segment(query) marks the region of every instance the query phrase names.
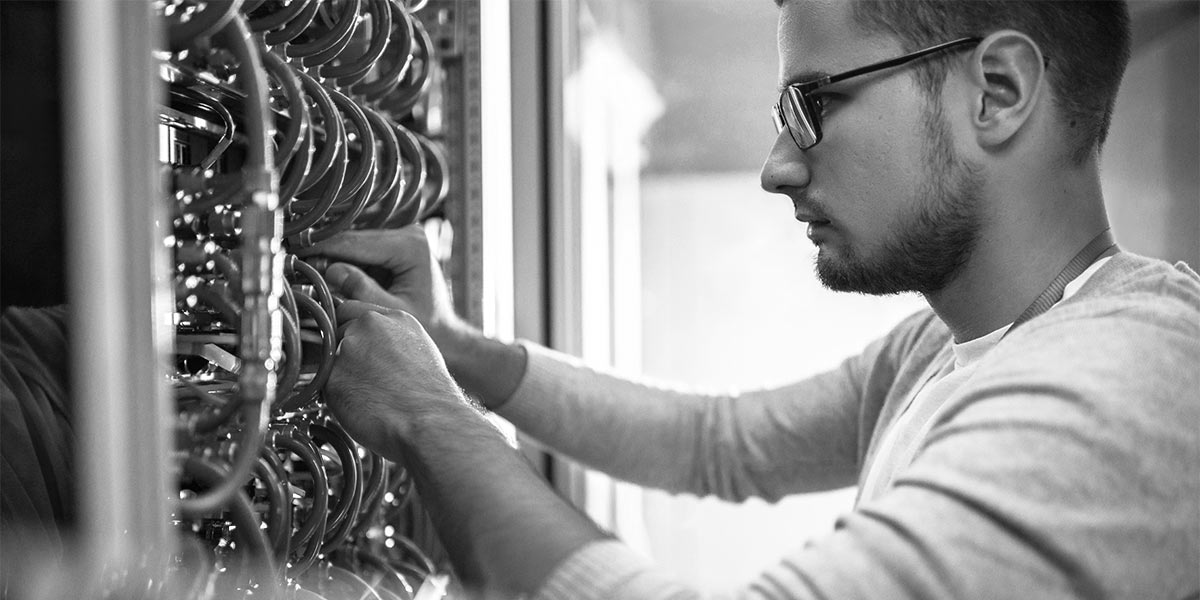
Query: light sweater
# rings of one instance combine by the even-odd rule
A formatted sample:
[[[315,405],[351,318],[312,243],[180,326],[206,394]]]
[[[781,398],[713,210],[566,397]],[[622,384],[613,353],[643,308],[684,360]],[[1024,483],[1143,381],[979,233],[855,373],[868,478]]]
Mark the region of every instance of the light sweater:
[[[873,452],[875,460],[865,466],[860,481],[858,501],[873,499],[891,487],[897,475],[908,466],[951,396],[971,377],[984,356],[1002,340],[1014,324],[1009,323],[987,334],[961,343],[950,339],[942,356],[935,358],[928,367],[930,375],[921,377],[897,412],[893,421],[878,435]],[[1064,286],[1061,297],[1055,304],[1071,298],[1112,256],[1106,256],[1097,260]]]
[[[1004,337],[946,399],[913,456],[878,497],[865,500],[838,522],[833,533],[785,556],[738,592],[738,597],[851,599],[1078,598],[1182,599],[1200,590],[1200,279],[1190,268],[1119,252],[1068,299]],[[780,387],[728,395],[702,394],[588,368],[573,358],[530,344],[527,373],[501,414],[542,443],[589,466],[642,485],[738,501],[755,496],[772,502],[791,494],[856,484],[878,451],[878,441],[924,373],[951,339],[948,329],[929,311],[922,311],[830,372]],[[586,545],[557,567],[536,597],[546,600],[697,598],[701,594],[662,573],[614,539]]]

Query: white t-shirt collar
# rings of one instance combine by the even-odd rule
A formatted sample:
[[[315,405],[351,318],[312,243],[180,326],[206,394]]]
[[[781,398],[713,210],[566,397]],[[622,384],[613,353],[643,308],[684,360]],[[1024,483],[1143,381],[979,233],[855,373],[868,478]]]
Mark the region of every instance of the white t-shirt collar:
[[[989,333],[974,339],[960,343],[952,343],[951,348],[954,355],[956,370],[961,369],[977,361],[981,358],[1002,339],[1004,335],[1011,327],[1012,322]],[[1063,296],[1054,306],[1071,297],[1079,291],[1093,275],[1111,259],[1111,255],[1098,259],[1079,275],[1064,287]]]

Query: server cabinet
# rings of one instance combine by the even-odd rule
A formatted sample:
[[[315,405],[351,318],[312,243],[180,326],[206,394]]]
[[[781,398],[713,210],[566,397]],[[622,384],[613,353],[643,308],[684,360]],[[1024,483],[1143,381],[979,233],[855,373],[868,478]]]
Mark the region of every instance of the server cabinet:
[[[324,408],[320,393],[337,345],[336,299],[323,281],[320,260],[297,256],[300,249],[349,229],[424,226],[436,242],[460,314],[477,325],[494,327],[486,315],[489,272],[512,257],[486,258],[481,85],[481,10],[473,0],[158,0],[154,2],[62,3],[56,30],[61,46],[66,307],[76,516],[55,547],[26,560],[5,556],[6,598],[120,598],[340,597],[439,597],[453,577],[405,471],[353,443]]]

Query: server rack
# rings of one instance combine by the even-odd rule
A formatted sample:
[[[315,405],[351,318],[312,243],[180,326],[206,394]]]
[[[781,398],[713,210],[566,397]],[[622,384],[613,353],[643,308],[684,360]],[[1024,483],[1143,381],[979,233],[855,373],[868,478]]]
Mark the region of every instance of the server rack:
[[[481,116],[481,6],[477,0],[163,0],[152,2],[62,4],[67,274],[79,505],[74,551],[4,587],[14,597],[332,597],[369,590],[380,597],[436,597],[450,571],[404,471],[352,443],[323,409],[318,395],[336,344],[335,305],[318,271],[294,251],[343,229],[420,224],[452,241],[442,258],[459,314],[477,325],[485,325],[485,264]]]

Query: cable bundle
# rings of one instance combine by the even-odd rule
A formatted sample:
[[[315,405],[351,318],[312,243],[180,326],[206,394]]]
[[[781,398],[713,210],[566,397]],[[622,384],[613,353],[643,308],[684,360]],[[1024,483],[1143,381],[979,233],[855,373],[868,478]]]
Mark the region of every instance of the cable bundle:
[[[172,191],[176,345],[172,378],[178,410],[176,433],[181,490],[176,522],[187,532],[173,575],[189,598],[271,597],[410,598],[440,570],[430,557],[428,530],[404,469],[364,450],[348,437],[320,401],[337,345],[336,302],[317,267],[289,253],[349,229],[401,227],[437,214],[449,184],[444,153],[423,128],[438,65],[430,37],[419,17],[426,3],[397,0],[169,0],[155,5],[167,23],[169,51],[162,53],[162,72],[170,91],[160,114],[161,156]]]

